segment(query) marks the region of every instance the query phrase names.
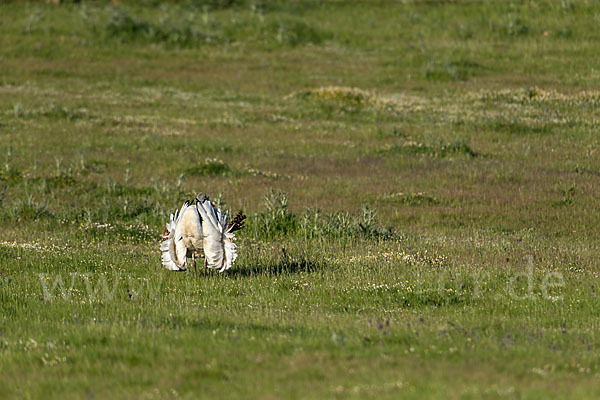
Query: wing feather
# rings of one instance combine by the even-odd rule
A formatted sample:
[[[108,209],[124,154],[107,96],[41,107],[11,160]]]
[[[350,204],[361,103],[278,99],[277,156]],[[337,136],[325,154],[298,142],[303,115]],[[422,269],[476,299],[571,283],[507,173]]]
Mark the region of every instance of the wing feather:
[[[240,211],[228,225],[229,214],[214,206],[206,194],[199,194],[196,198],[195,208],[198,215],[199,223],[202,234],[202,245],[208,267],[212,269],[217,269],[221,272],[231,268],[237,257],[237,247],[235,243],[235,238],[234,231],[242,228],[244,223],[245,215]],[[181,209],[179,219],[183,215],[184,221],[182,225],[188,225],[188,220],[189,209]],[[186,236],[182,227],[174,236],[175,241],[181,236]]]
[[[236,244],[234,243],[235,239],[235,235],[229,231],[224,234],[225,238],[224,243],[224,247],[225,259],[221,268],[220,272],[230,269],[234,262],[237,257]]]
[[[223,229],[218,222],[214,208],[208,197],[199,195],[197,198],[196,203],[197,208],[202,218],[206,222],[202,224],[203,240],[203,246],[208,268],[215,269],[221,269],[223,264],[224,257],[223,244]]]
[[[189,202],[185,202],[181,209],[170,215],[170,219],[166,226],[166,230],[163,236],[163,240],[160,244],[160,249],[162,253],[161,257],[162,263],[167,270],[173,270],[178,271],[185,270],[187,262],[185,255],[187,250],[184,248],[182,240],[180,240],[177,234],[177,228],[186,210],[189,206]]]

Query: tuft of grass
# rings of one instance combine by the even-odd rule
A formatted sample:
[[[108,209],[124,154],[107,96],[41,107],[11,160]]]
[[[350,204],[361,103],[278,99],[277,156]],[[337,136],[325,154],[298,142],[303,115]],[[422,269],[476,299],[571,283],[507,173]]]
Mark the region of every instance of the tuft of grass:
[[[70,121],[83,120],[90,120],[96,117],[86,109],[72,109],[59,104],[55,102],[52,102],[38,109],[26,110],[21,103],[16,103],[13,109],[15,117],[20,118],[32,118],[41,117],[60,120],[63,119]]]
[[[292,93],[289,97],[293,97],[305,100],[319,100],[328,103],[333,103],[338,106],[348,110],[357,110],[363,107],[369,107],[377,105],[377,99],[372,93],[358,88],[331,86],[327,87],[323,87]]]
[[[408,138],[408,135],[403,128],[399,127],[393,127],[389,129],[383,129],[382,127],[378,127],[376,133],[376,137],[380,139],[384,139],[392,137],[401,138]]]
[[[426,79],[433,81],[464,81],[478,73],[483,68],[477,63],[465,60],[453,61],[445,61],[431,60],[425,65],[424,74]]]
[[[433,144],[426,144],[410,140],[407,140],[387,147],[380,151],[382,154],[391,153],[395,153],[411,155],[424,155],[435,158],[442,158],[456,156],[465,156],[469,158],[474,158],[479,155],[463,140],[459,140],[449,143],[444,143],[440,142]]]
[[[376,210],[364,205],[359,212],[352,213],[345,211],[324,212],[319,208],[307,208],[299,215],[292,213],[288,207],[288,197],[286,193],[271,189],[264,197],[264,210],[248,218],[250,236],[264,240],[288,237],[298,237],[306,239],[346,239],[358,238],[370,240],[375,239],[385,240],[393,238],[393,230],[389,227],[382,226],[376,218]]]
[[[308,44],[317,45],[321,44],[332,35],[314,28],[303,21],[298,19],[285,18],[276,21],[272,21],[267,24],[265,28],[264,36],[274,38],[278,44],[294,47]]]
[[[387,194],[381,197],[381,200],[392,203],[406,205],[411,206],[434,205],[440,204],[440,201],[433,197],[421,192],[413,193],[409,193],[398,192],[394,193]]]
[[[87,110],[72,110],[68,108],[55,103],[51,103],[48,107],[43,109],[40,113],[40,115],[48,118],[65,119],[72,121],[80,119],[88,119],[93,117]]]
[[[201,163],[197,165],[190,167],[184,171],[184,175],[197,176],[223,176],[232,173],[232,169],[223,161],[219,159],[213,158],[207,158]]]
[[[502,36],[515,38],[516,37],[523,37],[529,35],[531,31],[529,22],[522,17],[514,14],[510,14],[507,16],[502,18],[502,19],[491,22],[491,27],[493,31]]]
[[[6,204],[1,210],[1,219],[5,221],[20,222],[36,221],[42,219],[52,219],[53,215],[45,202],[35,200],[33,196],[29,196],[25,199],[18,200],[10,204]]]
[[[520,135],[537,134],[545,135],[546,134],[550,134],[555,131],[556,126],[550,123],[544,123],[534,122],[534,123],[515,120],[493,119],[494,120],[485,121],[481,123],[476,123],[476,127],[487,129],[496,132]]]
[[[160,19],[132,15],[126,7],[112,7],[108,19],[103,25],[91,24],[91,29],[101,32],[107,41],[116,40],[123,42],[159,43],[169,47],[193,48],[209,45],[215,46],[249,40],[267,48],[284,47],[294,47],[306,45],[321,45],[332,36],[328,32],[316,28],[301,19],[285,15],[265,15],[257,12],[251,13],[237,9],[235,18],[223,18],[220,11],[229,5],[206,4],[183,7],[165,4]]]
[[[393,231],[391,227],[384,227],[377,221],[376,210],[364,205],[361,210],[355,213],[352,213],[340,211],[327,213],[322,212],[319,208],[307,208],[299,219],[299,233],[306,238],[350,238],[373,239],[389,239],[393,237]]]
[[[420,106],[420,101],[414,98],[404,98],[404,96],[385,96],[372,91],[364,90],[356,87],[334,86],[326,86],[305,90],[297,91],[287,95],[286,99],[298,99],[305,110],[301,115],[307,114],[316,119],[322,118],[331,119],[344,119],[348,117],[357,121],[366,119],[373,122],[383,122],[401,119],[404,113]]]
[[[264,198],[264,210],[253,217],[248,219],[248,227],[252,236],[266,240],[293,234],[297,231],[298,223],[296,216],[291,213],[288,207],[288,197],[286,193],[275,190],[271,188]]]
[[[8,163],[5,166],[5,168],[0,170],[0,182],[4,182],[7,184],[15,184],[23,180],[23,174],[18,168],[10,166]]]
[[[158,22],[154,22],[140,18],[132,17],[124,7],[115,7],[113,10],[109,20],[102,29],[107,39],[117,39],[123,41],[133,41],[155,43],[164,43],[170,45],[185,47],[192,46],[197,46],[209,43],[215,43],[222,40],[214,33],[199,29],[196,23],[196,18],[192,14],[191,18],[186,18],[180,15],[174,16],[168,16],[162,19]]]
[[[556,200],[551,202],[551,205],[557,207],[564,206],[573,205],[574,201],[574,196],[576,192],[576,188],[574,184],[566,187],[560,187],[559,190],[561,194],[561,200]]]

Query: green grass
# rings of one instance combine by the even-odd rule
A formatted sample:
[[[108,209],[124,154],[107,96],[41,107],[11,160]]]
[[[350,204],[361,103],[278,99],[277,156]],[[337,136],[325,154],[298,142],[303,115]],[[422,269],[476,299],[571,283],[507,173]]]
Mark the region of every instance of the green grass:
[[[599,51],[598,5],[587,1],[416,1],[328,2],[207,0],[203,1],[54,4],[14,1],[0,3],[0,324],[0,398],[343,398],[512,398],[598,398],[600,367],[598,327],[600,184],[598,117],[600,75],[594,63]],[[238,234],[239,257],[231,271],[196,280],[191,273],[172,273],[161,268],[158,242],[170,213],[202,191],[224,208],[248,214],[247,227]]]

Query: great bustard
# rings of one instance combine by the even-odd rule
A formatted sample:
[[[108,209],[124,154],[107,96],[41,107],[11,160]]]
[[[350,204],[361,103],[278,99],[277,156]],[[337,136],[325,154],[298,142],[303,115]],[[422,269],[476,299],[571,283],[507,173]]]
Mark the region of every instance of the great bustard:
[[[187,200],[180,210],[171,215],[166,227],[160,247],[162,254],[162,263],[168,270],[182,271],[186,270],[188,265],[188,257],[193,260],[195,276],[197,275],[196,258],[204,258],[204,276],[208,268],[217,269],[221,272],[230,269],[237,256],[234,232],[244,227],[246,217],[241,210],[228,224],[228,214],[224,213],[211,202],[206,194],[201,193],[197,195],[193,205]]]

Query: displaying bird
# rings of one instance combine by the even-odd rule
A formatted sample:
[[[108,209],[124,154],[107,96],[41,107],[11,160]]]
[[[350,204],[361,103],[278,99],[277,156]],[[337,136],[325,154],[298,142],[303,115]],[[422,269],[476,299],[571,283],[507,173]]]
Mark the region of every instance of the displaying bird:
[[[195,274],[197,276],[196,258],[204,258],[204,276],[208,268],[219,269],[219,273],[231,268],[237,256],[234,232],[244,227],[246,217],[241,210],[228,224],[228,214],[224,213],[211,202],[206,194],[201,193],[197,196],[193,205],[187,200],[180,210],[171,215],[162,238],[160,247],[162,254],[162,263],[168,270],[182,271],[187,269],[187,258],[192,258]]]

